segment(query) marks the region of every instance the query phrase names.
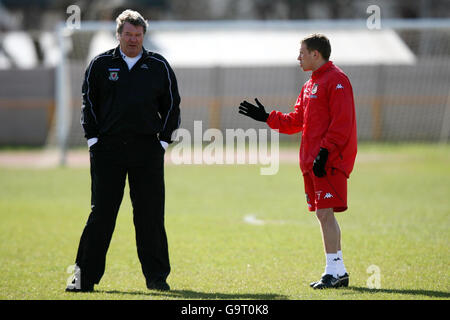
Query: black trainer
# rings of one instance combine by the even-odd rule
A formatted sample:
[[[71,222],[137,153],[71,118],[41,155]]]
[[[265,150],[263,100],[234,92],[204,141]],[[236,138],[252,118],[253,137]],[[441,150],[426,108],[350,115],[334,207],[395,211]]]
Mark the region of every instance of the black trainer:
[[[319,279],[318,281],[314,281],[309,284],[311,288],[312,288],[321,281]]]
[[[349,285],[349,274],[347,273],[343,274],[345,275],[339,276],[338,275],[339,282],[340,280],[340,285],[338,286],[343,287],[348,287]]]
[[[326,274],[322,276],[322,277],[313,287],[313,289],[335,288],[341,287],[340,286],[340,280],[337,278],[336,278],[330,274]]]
[[[310,283],[310,287],[312,288],[320,281],[315,281]]]
[[[340,281],[339,287],[348,287],[349,285],[349,274],[347,273],[343,274],[345,275],[339,276],[338,277],[338,278]],[[310,287],[312,288],[320,281],[315,281],[310,283]]]
[[[151,290],[166,291],[170,291],[170,287],[167,283],[166,281],[156,281],[154,282],[147,282],[147,288]]]

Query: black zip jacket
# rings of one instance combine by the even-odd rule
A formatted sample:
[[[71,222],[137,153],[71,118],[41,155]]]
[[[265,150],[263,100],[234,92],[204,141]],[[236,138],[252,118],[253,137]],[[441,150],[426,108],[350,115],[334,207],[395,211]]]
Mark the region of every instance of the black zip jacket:
[[[87,139],[105,136],[116,136],[159,135],[159,139],[171,143],[171,134],[180,126],[180,98],[175,75],[168,62],[161,55],[143,49],[143,55],[130,70],[122,58],[119,46],[95,57],[86,69],[84,82],[82,87],[83,103],[81,117],[81,122]]]

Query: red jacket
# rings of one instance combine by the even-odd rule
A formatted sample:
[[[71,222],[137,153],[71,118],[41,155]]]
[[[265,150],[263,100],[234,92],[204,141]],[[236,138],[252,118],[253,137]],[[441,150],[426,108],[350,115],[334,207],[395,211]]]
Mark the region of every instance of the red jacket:
[[[293,112],[285,114],[275,110],[271,112],[267,120],[267,124],[281,133],[292,134],[302,131],[302,135],[300,151],[300,166],[303,174],[307,173],[312,170],[313,163],[321,147],[326,148],[329,152],[326,168],[337,168],[349,177],[354,165],[357,151],[357,138],[356,119],[353,92],[349,79],[342,70],[329,61],[312,73],[311,77],[303,86]]]

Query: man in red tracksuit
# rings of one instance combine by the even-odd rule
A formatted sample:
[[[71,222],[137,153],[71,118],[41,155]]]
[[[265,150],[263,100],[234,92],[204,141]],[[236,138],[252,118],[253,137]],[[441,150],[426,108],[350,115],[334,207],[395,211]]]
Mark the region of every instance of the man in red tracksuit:
[[[349,276],[344,266],[341,247],[341,233],[334,212],[341,212],[347,210],[347,181],[353,168],[357,151],[357,137],[355,107],[351,83],[343,71],[333,64],[329,59],[331,48],[329,40],[325,36],[318,34],[313,34],[302,41],[298,59],[301,67],[305,71],[312,71],[311,78],[303,85],[293,112],[285,114],[275,110],[269,113],[265,111],[264,106],[255,98],[257,106],[244,101],[240,105],[239,112],[256,120],[266,122],[270,128],[277,130],[282,133],[291,134],[302,132],[300,152],[300,166],[303,174],[306,197],[309,211],[315,211],[321,227],[326,259],[325,271],[320,280],[310,284],[314,289],[331,288],[348,286]]]

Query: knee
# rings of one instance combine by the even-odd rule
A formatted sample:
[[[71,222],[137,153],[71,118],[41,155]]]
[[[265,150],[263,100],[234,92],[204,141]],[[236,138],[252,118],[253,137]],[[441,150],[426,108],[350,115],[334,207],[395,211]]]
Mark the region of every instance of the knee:
[[[89,226],[96,228],[114,228],[117,215],[117,211],[113,209],[107,210],[99,210],[96,207],[92,209],[91,213],[88,218],[86,225]]]
[[[325,209],[318,209],[316,212],[316,216],[319,221],[321,224],[325,224],[329,222],[333,222],[334,224],[334,213],[332,208],[329,208]]]

